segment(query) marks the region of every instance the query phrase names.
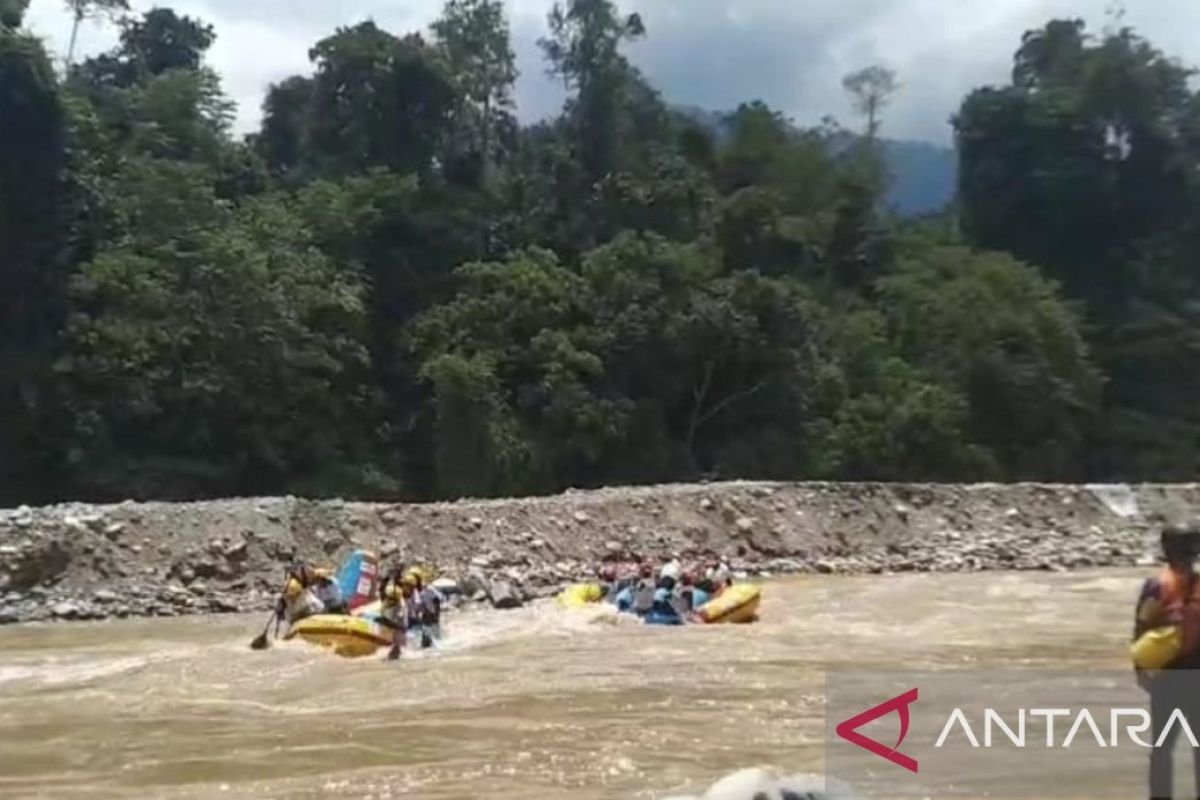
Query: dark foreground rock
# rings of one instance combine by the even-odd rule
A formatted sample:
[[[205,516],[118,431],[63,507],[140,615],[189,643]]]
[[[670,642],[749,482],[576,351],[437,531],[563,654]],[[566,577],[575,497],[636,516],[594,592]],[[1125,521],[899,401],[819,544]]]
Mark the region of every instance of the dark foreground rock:
[[[743,573],[768,576],[797,573],[872,574],[914,571],[1058,570],[1154,563],[1156,532],[1163,522],[1200,518],[1200,484],[1122,486],[724,483],[575,491],[552,497],[427,504],[383,504],[277,498],[170,504],[65,505],[0,510],[0,623],[253,611],[269,609],[284,567],[294,556],[331,565],[356,546],[431,566],[454,580],[460,596],[506,607],[553,594],[561,585],[593,577],[598,564],[646,559],[723,560]]]

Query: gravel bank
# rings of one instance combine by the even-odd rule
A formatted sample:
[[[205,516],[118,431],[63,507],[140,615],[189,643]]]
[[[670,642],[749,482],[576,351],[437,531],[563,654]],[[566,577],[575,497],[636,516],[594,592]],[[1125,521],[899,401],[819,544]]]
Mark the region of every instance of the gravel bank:
[[[548,595],[564,584],[587,577],[601,560],[723,557],[739,569],[756,574],[812,572],[853,574],[913,571],[1053,570],[1152,563],[1158,526],[1164,521],[1200,517],[1200,484],[1119,486],[722,483],[605,489],[549,497],[428,504],[380,504],[276,498],[171,504],[130,502],[105,506],[74,504],[0,511],[0,623],[247,611],[268,607],[285,563],[295,556],[334,564],[352,547],[374,548],[387,558],[399,552],[453,575],[479,574],[512,582],[528,596]]]

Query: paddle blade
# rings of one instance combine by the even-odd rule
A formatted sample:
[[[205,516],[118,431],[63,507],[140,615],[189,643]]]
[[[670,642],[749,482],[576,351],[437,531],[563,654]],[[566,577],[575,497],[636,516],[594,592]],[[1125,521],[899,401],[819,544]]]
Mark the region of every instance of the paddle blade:
[[[269,647],[270,643],[266,632],[264,631],[251,642],[250,647],[254,650],[264,650]]]

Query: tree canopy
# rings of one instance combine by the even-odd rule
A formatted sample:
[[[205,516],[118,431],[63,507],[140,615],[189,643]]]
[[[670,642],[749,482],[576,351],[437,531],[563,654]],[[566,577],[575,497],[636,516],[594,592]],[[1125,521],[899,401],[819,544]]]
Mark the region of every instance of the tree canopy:
[[[1128,29],[1092,36],[1080,21],[1056,20],[1022,37],[1008,84],[972,91],[954,120],[961,164],[958,204],[923,220],[894,219],[884,211],[888,179],[876,139],[898,77],[876,65],[845,78],[866,123],[861,137],[830,124],[808,129],[750,97],[713,130],[671,106],[626,57],[629,43],[655,33],[610,0],[563,0],[550,11],[541,50],[569,95],[558,117],[522,127],[514,101],[515,61],[503,2],[449,0],[428,31],[387,31],[371,20],[337,30],[311,45],[311,71],[282,79],[265,93],[261,129],[242,139],[232,133],[233,107],[206,59],[219,30],[165,7],[134,15],[118,0],[70,3],[76,19],[113,14],[120,35],[113,50],[55,70],[41,42],[21,29],[25,1],[0,0],[0,449],[0,502],[275,494],[421,498],[552,492],[575,486],[717,478],[924,480],[1119,480],[1192,478],[1200,465],[1200,225],[1200,99],[1190,86],[1192,71]]]

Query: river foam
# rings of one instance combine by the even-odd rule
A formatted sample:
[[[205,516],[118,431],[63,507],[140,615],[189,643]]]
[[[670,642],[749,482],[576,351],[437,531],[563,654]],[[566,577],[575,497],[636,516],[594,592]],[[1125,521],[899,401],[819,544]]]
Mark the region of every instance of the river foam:
[[[848,787],[817,775],[803,774],[788,776],[777,776],[762,768],[749,768],[730,774],[718,781],[701,796],[671,796],[661,800],[853,800],[853,795]]]

